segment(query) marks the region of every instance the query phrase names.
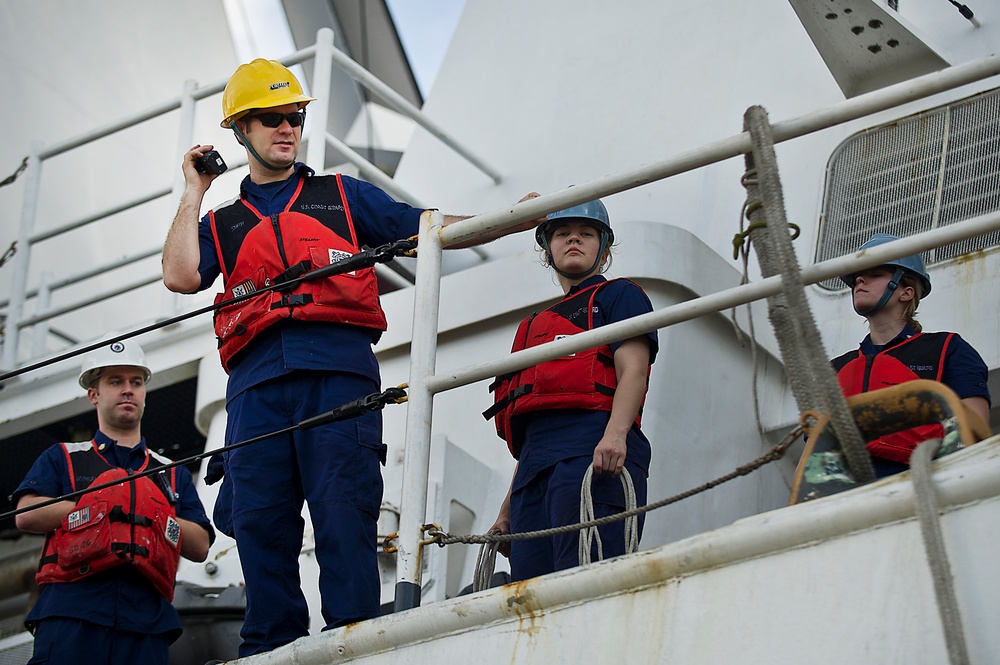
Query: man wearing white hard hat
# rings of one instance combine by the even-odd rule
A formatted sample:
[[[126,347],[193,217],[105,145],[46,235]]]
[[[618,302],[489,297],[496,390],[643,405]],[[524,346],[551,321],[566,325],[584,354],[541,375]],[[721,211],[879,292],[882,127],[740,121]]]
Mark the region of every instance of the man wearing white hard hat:
[[[169,645],[181,634],[181,622],[171,603],[179,557],[204,562],[214,533],[187,469],[178,467],[83,494],[74,500],[63,500],[16,516],[18,529],[46,536],[36,580],[42,589],[24,624],[35,634],[33,663],[88,665],[124,662],[169,664]],[[78,380],[96,410],[98,429],[91,441],[55,444],[40,456],[12,497],[19,510],[74,492],[128,478],[133,474],[169,464],[169,460],[149,450],[140,430],[150,372],[141,347],[131,340],[109,343],[85,357]]]

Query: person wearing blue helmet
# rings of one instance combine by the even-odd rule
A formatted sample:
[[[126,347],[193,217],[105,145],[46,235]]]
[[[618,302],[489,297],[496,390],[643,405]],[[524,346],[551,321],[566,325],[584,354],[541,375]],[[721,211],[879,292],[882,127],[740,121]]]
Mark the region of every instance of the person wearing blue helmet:
[[[624,511],[625,495],[619,474],[626,467],[635,487],[637,505],[645,505],[651,446],[640,428],[641,410],[648,384],[649,371],[659,347],[655,331],[566,356],[498,378],[492,387],[495,405],[483,415],[495,419],[497,430],[518,462],[511,485],[492,530],[507,533],[527,532],[577,523],[580,517],[580,487],[588,465],[593,467],[592,493],[596,518]],[[536,229],[536,240],[546,264],[554,270],[565,297],[541,313],[532,315],[521,322],[512,347],[513,352],[652,311],[651,303],[639,285],[625,279],[607,280],[602,273],[608,268],[614,236],[605,204],[596,200],[553,213]],[[511,579],[520,580],[579,565],[578,533],[572,533],[512,542],[500,550],[510,559]],[[616,556],[625,553],[624,522],[618,521],[600,528],[604,556]]]
[[[931,379],[942,383],[952,389],[965,404],[987,424],[989,420],[990,394],[987,386],[988,368],[978,352],[955,332],[925,333],[915,317],[920,300],[931,292],[931,281],[921,256],[915,253],[870,269],[846,275],[841,278],[852,290],[853,308],[869,323],[869,332],[857,350],[843,354],[832,361],[844,394],[849,396],[918,379]],[[944,435],[940,425],[928,425],[888,435],[867,444],[877,476],[884,477],[908,469],[910,455],[920,442]],[[896,236],[877,232],[858,251],[864,250],[897,240]]]

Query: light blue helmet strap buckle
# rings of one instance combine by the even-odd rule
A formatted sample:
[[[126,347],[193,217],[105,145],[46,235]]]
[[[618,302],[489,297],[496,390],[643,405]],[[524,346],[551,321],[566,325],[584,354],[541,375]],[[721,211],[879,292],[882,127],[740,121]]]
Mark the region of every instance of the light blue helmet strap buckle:
[[[278,172],[283,171],[290,167],[287,166],[281,167],[273,165],[263,159],[256,151],[238,127],[235,121],[230,121],[230,127],[234,132],[240,141],[257,161],[266,168]]]
[[[888,302],[897,288],[901,280],[905,273],[902,268],[897,268],[893,276],[887,285],[879,301],[872,307],[866,310],[856,312],[862,316],[867,316],[872,315],[880,311]]]

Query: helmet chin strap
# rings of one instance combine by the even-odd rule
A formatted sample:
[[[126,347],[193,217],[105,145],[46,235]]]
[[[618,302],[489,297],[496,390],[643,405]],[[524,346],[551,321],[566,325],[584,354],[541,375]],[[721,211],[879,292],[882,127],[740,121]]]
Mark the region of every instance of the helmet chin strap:
[[[862,316],[870,316],[880,311],[888,302],[894,292],[898,287],[900,281],[905,274],[902,268],[897,268],[893,276],[887,285],[879,301],[873,306],[865,310],[858,310],[855,306],[855,311]]]
[[[257,152],[249,141],[238,127],[235,121],[230,121],[230,127],[234,132],[241,144],[245,146],[250,153],[261,165],[270,170],[277,172],[287,170],[292,165],[282,166],[277,166],[270,163],[263,159]]]
[[[562,270],[556,267],[553,256],[549,247],[547,238],[545,241],[545,250],[548,263],[556,273],[568,279],[574,280],[582,278],[593,272],[599,265],[607,247],[609,238],[607,233],[602,231],[600,248],[594,263],[586,270],[576,273],[570,273]]]

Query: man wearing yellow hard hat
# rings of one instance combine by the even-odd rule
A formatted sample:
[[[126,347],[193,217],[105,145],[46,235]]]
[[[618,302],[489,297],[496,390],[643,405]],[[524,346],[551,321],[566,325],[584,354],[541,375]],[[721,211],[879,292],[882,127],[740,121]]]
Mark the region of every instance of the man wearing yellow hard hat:
[[[250,173],[242,182],[238,198],[198,219],[204,195],[217,175],[197,171],[196,160],[213,148],[199,144],[186,153],[182,165],[186,186],[163,251],[164,284],[173,292],[192,293],[209,288],[221,272],[225,282],[219,300],[241,296],[357,253],[362,246],[376,246],[417,235],[421,210],[395,200],[372,184],[344,175],[320,175],[296,160],[310,98],[290,71],[277,61],[258,59],[238,67],[223,93],[223,123],[247,151]],[[383,489],[379,463],[386,463],[379,410],[355,419],[291,433],[226,453],[220,502],[231,501],[231,527],[239,549],[246,584],[247,608],[239,656],[268,651],[308,634],[309,615],[299,582],[298,557],[303,536],[302,503],[308,502],[314,527],[324,621],[329,629],[379,615],[381,585],[376,558],[376,525]],[[380,389],[379,369],[371,346],[386,328],[373,267],[301,284],[287,291],[268,291],[216,311],[215,328],[223,367],[229,372],[227,444],[285,428]],[[541,218],[494,236],[535,227]],[[464,218],[445,216],[445,224]]]

